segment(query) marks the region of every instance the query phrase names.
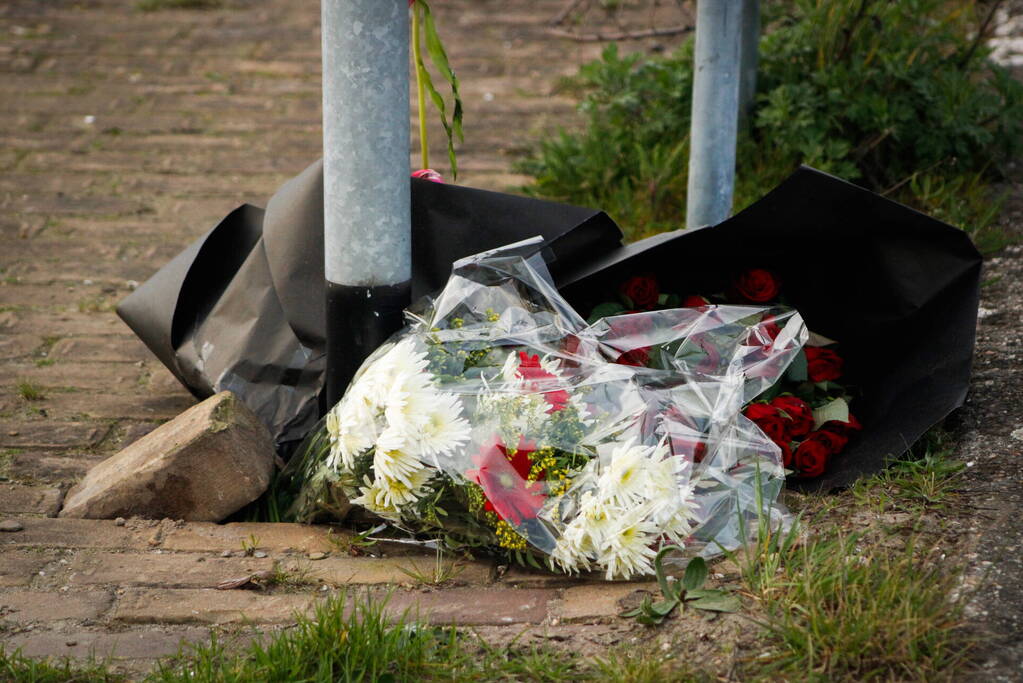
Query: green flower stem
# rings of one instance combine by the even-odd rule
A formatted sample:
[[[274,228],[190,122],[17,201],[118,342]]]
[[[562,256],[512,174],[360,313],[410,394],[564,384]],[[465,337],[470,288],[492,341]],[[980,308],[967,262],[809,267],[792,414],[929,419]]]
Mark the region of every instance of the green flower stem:
[[[418,2],[412,5],[412,21],[411,25],[412,39],[412,46],[416,67],[417,105],[421,154],[421,169],[429,168],[429,158],[426,113],[426,92],[423,80],[423,72],[425,68],[423,61],[420,40],[420,14],[422,10]]]

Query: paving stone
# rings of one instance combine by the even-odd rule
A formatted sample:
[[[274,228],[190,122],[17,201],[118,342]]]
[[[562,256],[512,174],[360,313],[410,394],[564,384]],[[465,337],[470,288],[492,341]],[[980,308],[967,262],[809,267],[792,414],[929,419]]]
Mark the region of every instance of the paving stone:
[[[50,392],[46,394],[46,400],[35,404],[47,411],[47,417],[53,419],[65,419],[86,417],[102,419],[167,420],[174,418],[195,404],[195,398],[180,391],[170,395],[155,395],[148,392],[139,394],[137,385],[130,390],[108,393],[99,393],[95,391],[78,391],[70,393]],[[124,367],[135,367],[126,363]]]
[[[62,339],[56,342],[50,351],[49,357],[76,362],[118,362],[133,363],[151,359],[152,355],[136,337],[124,335],[115,336],[79,336]]]
[[[510,566],[499,578],[499,584],[525,588],[556,587],[578,583],[578,579],[572,576],[564,574],[515,566]]]
[[[657,584],[653,582],[635,583],[614,583],[608,582],[569,587],[565,589],[559,606],[554,612],[555,617],[564,622],[585,621],[604,621],[612,619],[622,612],[620,601],[640,591],[658,594]]]
[[[243,544],[256,540],[258,548],[275,553],[286,551],[305,553],[318,551],[329,552],[337,549],[330,540],[329,527],[286,523],[231,523],[223,525],[195,523],[189,523],[183,527],[170,530],[163,539],[162,548],[175,551],[216,552],[241,549]]]
[[[29,356],[41,345],[42,341],[37,334],[5,334],[0,337],[0,360],[6,360],[22,358]]]
[[[86,285],[69,283],[59,279],[59,261],[55,264],[51,264],[56,272],[52,282],[0,282],[0,304],[24,307],[56,309],[62,312],[68,309],[78,311],[77,302],[95,302],[107,299],[110,295],[105,286],[97,284]],[[36,331],[38,340],[37,345],[42,342],[42,337],[54,335],[51,331],[45,327]],[[95,256],[95,246],[93,246],[93,256]],[[58,259],[58,254],[52,254]]]
[[[109,431],[111,427],[106,423],[88,422],[60,422],[45,420],[36,420],[32,421],[4,419],[0,422],[0,447],[41,448],[87,448],[99,444]]]
[[[92,520],[36,518],[20,518],[26,529],[15,534],[0,534],[0,548],[4,548],[1,552],[7,552],[5,546],[37,546],[59,548],[75,548],[116,549],[120,550],[133,549],[141,550],[151,548],[147,540],[153,536],[153,529],[136,530],[126,527],[117,527],[112,520]]]
[[[0,484],[0,514],[17,514],[40,515],[51,517],[55,517],[59,511],[63,493],[59,488],[40,486],[31,486],[16,484]]]
[[[148,434],[98,465],[68,492],[60,513],[62,517],[107,519],[134,516],[156,519],[167,517],[192,521],[220,521],[255,499],[267,489],[273,465],[274,447],[270,434],[251,410],[233,393],[224,391],[203,401]]]
[[[101,456],[78,454],[58,454],[34,449],[28,452],[11,453],[9,463],[2,473],[11,479],[59,483],[74,482],[83,476],[88,469],[105,459]]]
[[[39,366],[34,362],[13,363],[7,366],[10,376],[20,381],[27,381],[41,386],[45,389],[53,387],[76,389],[88,396],[96,396],[99,392],[110,393],[130,392],[138,388],[140,380],[145,370],[135,365],[119,363],[76,363],[61,361],[52,364]],[[52,392],[44,392],[51,398]],[[84,392],[80,390],[92,390]]]
[[[273,561],[269,559],[257,559],[245,557],[227,559],[193,554],[161,553],[128,554],[124,553],[83,553],[78,554],[68,569],[68,584],[76,585],[156,586],[166,588],[213,588],[221,581],[238,578],[273,568]]]
[[[209,630],[194,627],[185,629],[133,630],[110,633],[80,630],[65,632],[32,632],[15,635],[5,642],[10,650],[19,649],[26,657],[68,657],[83,659],[94,657],[99,660],[110,659],[153,659],[173,656],[178,652],[182,643],[203,643],[209,641]]]
[[[39,571],[56,558],[53,553],[34,551],[21,551],[6,549],[0,555],[0,587],[6,587],[29,586]]]
[[[122,449],[135,442],[158,427],[160,423],[152,422],[128,422],[120,421],[119,425],[121,432],[118,436],[116,447]]]
[[[492,625],[539,623],[548,619],[548,605],[557,598],[557,591],[544,589],[520,589],[504,588],[485,589],[471,588],[446,589],[429,593],[405,592],[391,594],[385,611],[396,616],[408,610],[410,616],[416,616],[435,624]]]
[[[106,591],[66,592],[52,592],[32,590],[14,590],[0,592],[0,621],[4,620],[23,623],[58,620],[81,620],[96,619],[109,608],[112,602],[112,595]]]
[[[288,623],[293,621],[296,613],[305,612],[313,605],[317,598],[310,594],[284,594],[268,595],[260,592],[247,590],[171,589],[128,589],[119,599],[112,618],[116,621],[127,623],[198,623],[219,624],[249,622],[260,623]]]
[[[349,557],[330,557],[313,562],[305,558],[289,560],[282,565],[286,570],[297,572],[312,581],[338,586],[357,584],[406,584],[417,582],[408,572],[429,575],[435,570],[435,560],[433,556],[395,558]],[[491,564],[482,562],[461,562],[454,565],[451,582],[457,584],[484,584],[491,582],[493,569]]]

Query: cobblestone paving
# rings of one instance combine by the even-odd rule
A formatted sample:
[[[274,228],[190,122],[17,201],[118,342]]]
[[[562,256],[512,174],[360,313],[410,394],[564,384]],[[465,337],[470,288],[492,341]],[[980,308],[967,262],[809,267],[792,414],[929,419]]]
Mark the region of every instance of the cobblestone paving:
[[[390,602],[394,611],[416,605],[434,621],[489,626],[539,624],[577,630],[612,619],[622,599],[645,585],[618,585],[595,596],[593,585],[511,570],[498,577],[496,568],[482,562],[459,567],[453,587],[439,592],[418,585],[403,570],[431,567],[434,560],[393,551],[382,557],[348,557],[323,529],[283,525],[214,525],[52,519],[68,486],[93,465],[194,403],[192,398],[114,315],[115,303],[230,210],[246,201],[262,206],[278,185],[320,156],[319,3],[230,1],[219,9],[139,11],[132,0],[9,0],[0,6],[0,404],[0,517],[20,520],[24,531],[0,534],[0,643],[32,655],[114,655],[134,661],[173,654],[180,640],[203,640],[210,625],[280,624],[339,585],[403,586]],[[564,4],[559,0],[450,0],[437,9],[449,51],[460,74],[466,106],[466,143],[460,152],[463,184],[503,190],[522,181],[508,169],[537,132],[570,120],[572,100],[556,93],[558,80],[598,53],[602,46],[549,38],[544,25]],[[213,590],[216,583],[272,568],[275,564],[309,584],[271,592]],[[445,159],[443,144],[434,144],[434,160]]]

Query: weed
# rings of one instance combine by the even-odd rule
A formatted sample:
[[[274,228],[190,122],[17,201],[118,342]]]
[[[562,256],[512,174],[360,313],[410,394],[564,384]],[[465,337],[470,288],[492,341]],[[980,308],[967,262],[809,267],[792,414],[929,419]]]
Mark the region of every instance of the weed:
[[[611,683],[660,683],[664,681],[672,681],[680,683],[687,683],[691,681],[716,680],[707,675],[700,676],[689,669],[690,663],[673,661],[672,653],[649,647],[633,648],[620,648],[593,660],[594,679]]]
[[[311,577],[311,572],[308,566],[293,565],[288,567],[284,567],[279,563],[275,563],[270,575],[263,583],[268,587],[297,588],[312,585],[316,583]]]
[[[654,562],[656,576],[663,599],[654,604],[647,595],[640,606],[623,614],[624,617],[634,617],[640,623],[647,625],[658,625],[677,607],[681,611],[687,603],[693,608],[719,612],[737,612],[742,605],[737,598],[723,590],[703,589],[708,573],[706,561],[699,557],[692,558],[687,565],[681,583],[670,582],[663,569],[663,558],[667,553],[683,550],[677,546],[666,546],[657,553]]]
[[[418,564],[410,560],[411,568],[399,567],[399,570],[420,584],[434,586],[442,585],[454,579],[464,570],[464,566],[460,565],[454,560],[445,560],[441,546],[437,546],[433,567],[425,570],[421,569]]]
[[[374,534],[386,529],[386,525],[379,525],[362,532],[352,535],[333,529],[328,530],[327,540],[340,552],[351,555],[358,555],[362,554],[362,549],[370,547],[376,544],[376,540],[369,538],[370,535]]]
[[[259,547],[259,538],[254,534],[250,534],[248,538],[241,541],[241,548],[245,556],[253,556]]]
[[[25,401],[38,401],[46,398],[41,388],[27,381],[20,381],[17,386],[18,395]]]
[[[52,365],[57,361],[52,358],[37,358],[33,361],[37,367],[47,367]]]
[[[871,508],[880,513],[890,510],[898,510],[917,513],[927,510],[940,510],[949,506],[957,497],[965,465],[951,457],[950,437],[939,428],[927,432],[904,456],[891,462],[887,468],[875,476],[859,480],[849,491],[849,497],[860,507]]]
[[[86,297],[78,301],[77,306],[79,312],[86,313],[107,312],[115,310],[115,305],[102,295],[91,296]]]

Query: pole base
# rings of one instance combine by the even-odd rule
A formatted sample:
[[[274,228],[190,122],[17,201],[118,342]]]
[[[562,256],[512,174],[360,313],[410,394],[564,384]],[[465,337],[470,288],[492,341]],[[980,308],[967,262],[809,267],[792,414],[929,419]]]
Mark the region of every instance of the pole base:
[[[399,284],[370,287],[342,285],[326,281],[326,348],[327,356],[326,387],[327,409],[331,408],[340,400],[356,372],[367,357],[401,327],[403,320],[402,312],[409,305],[411,296],[411,280]]]

